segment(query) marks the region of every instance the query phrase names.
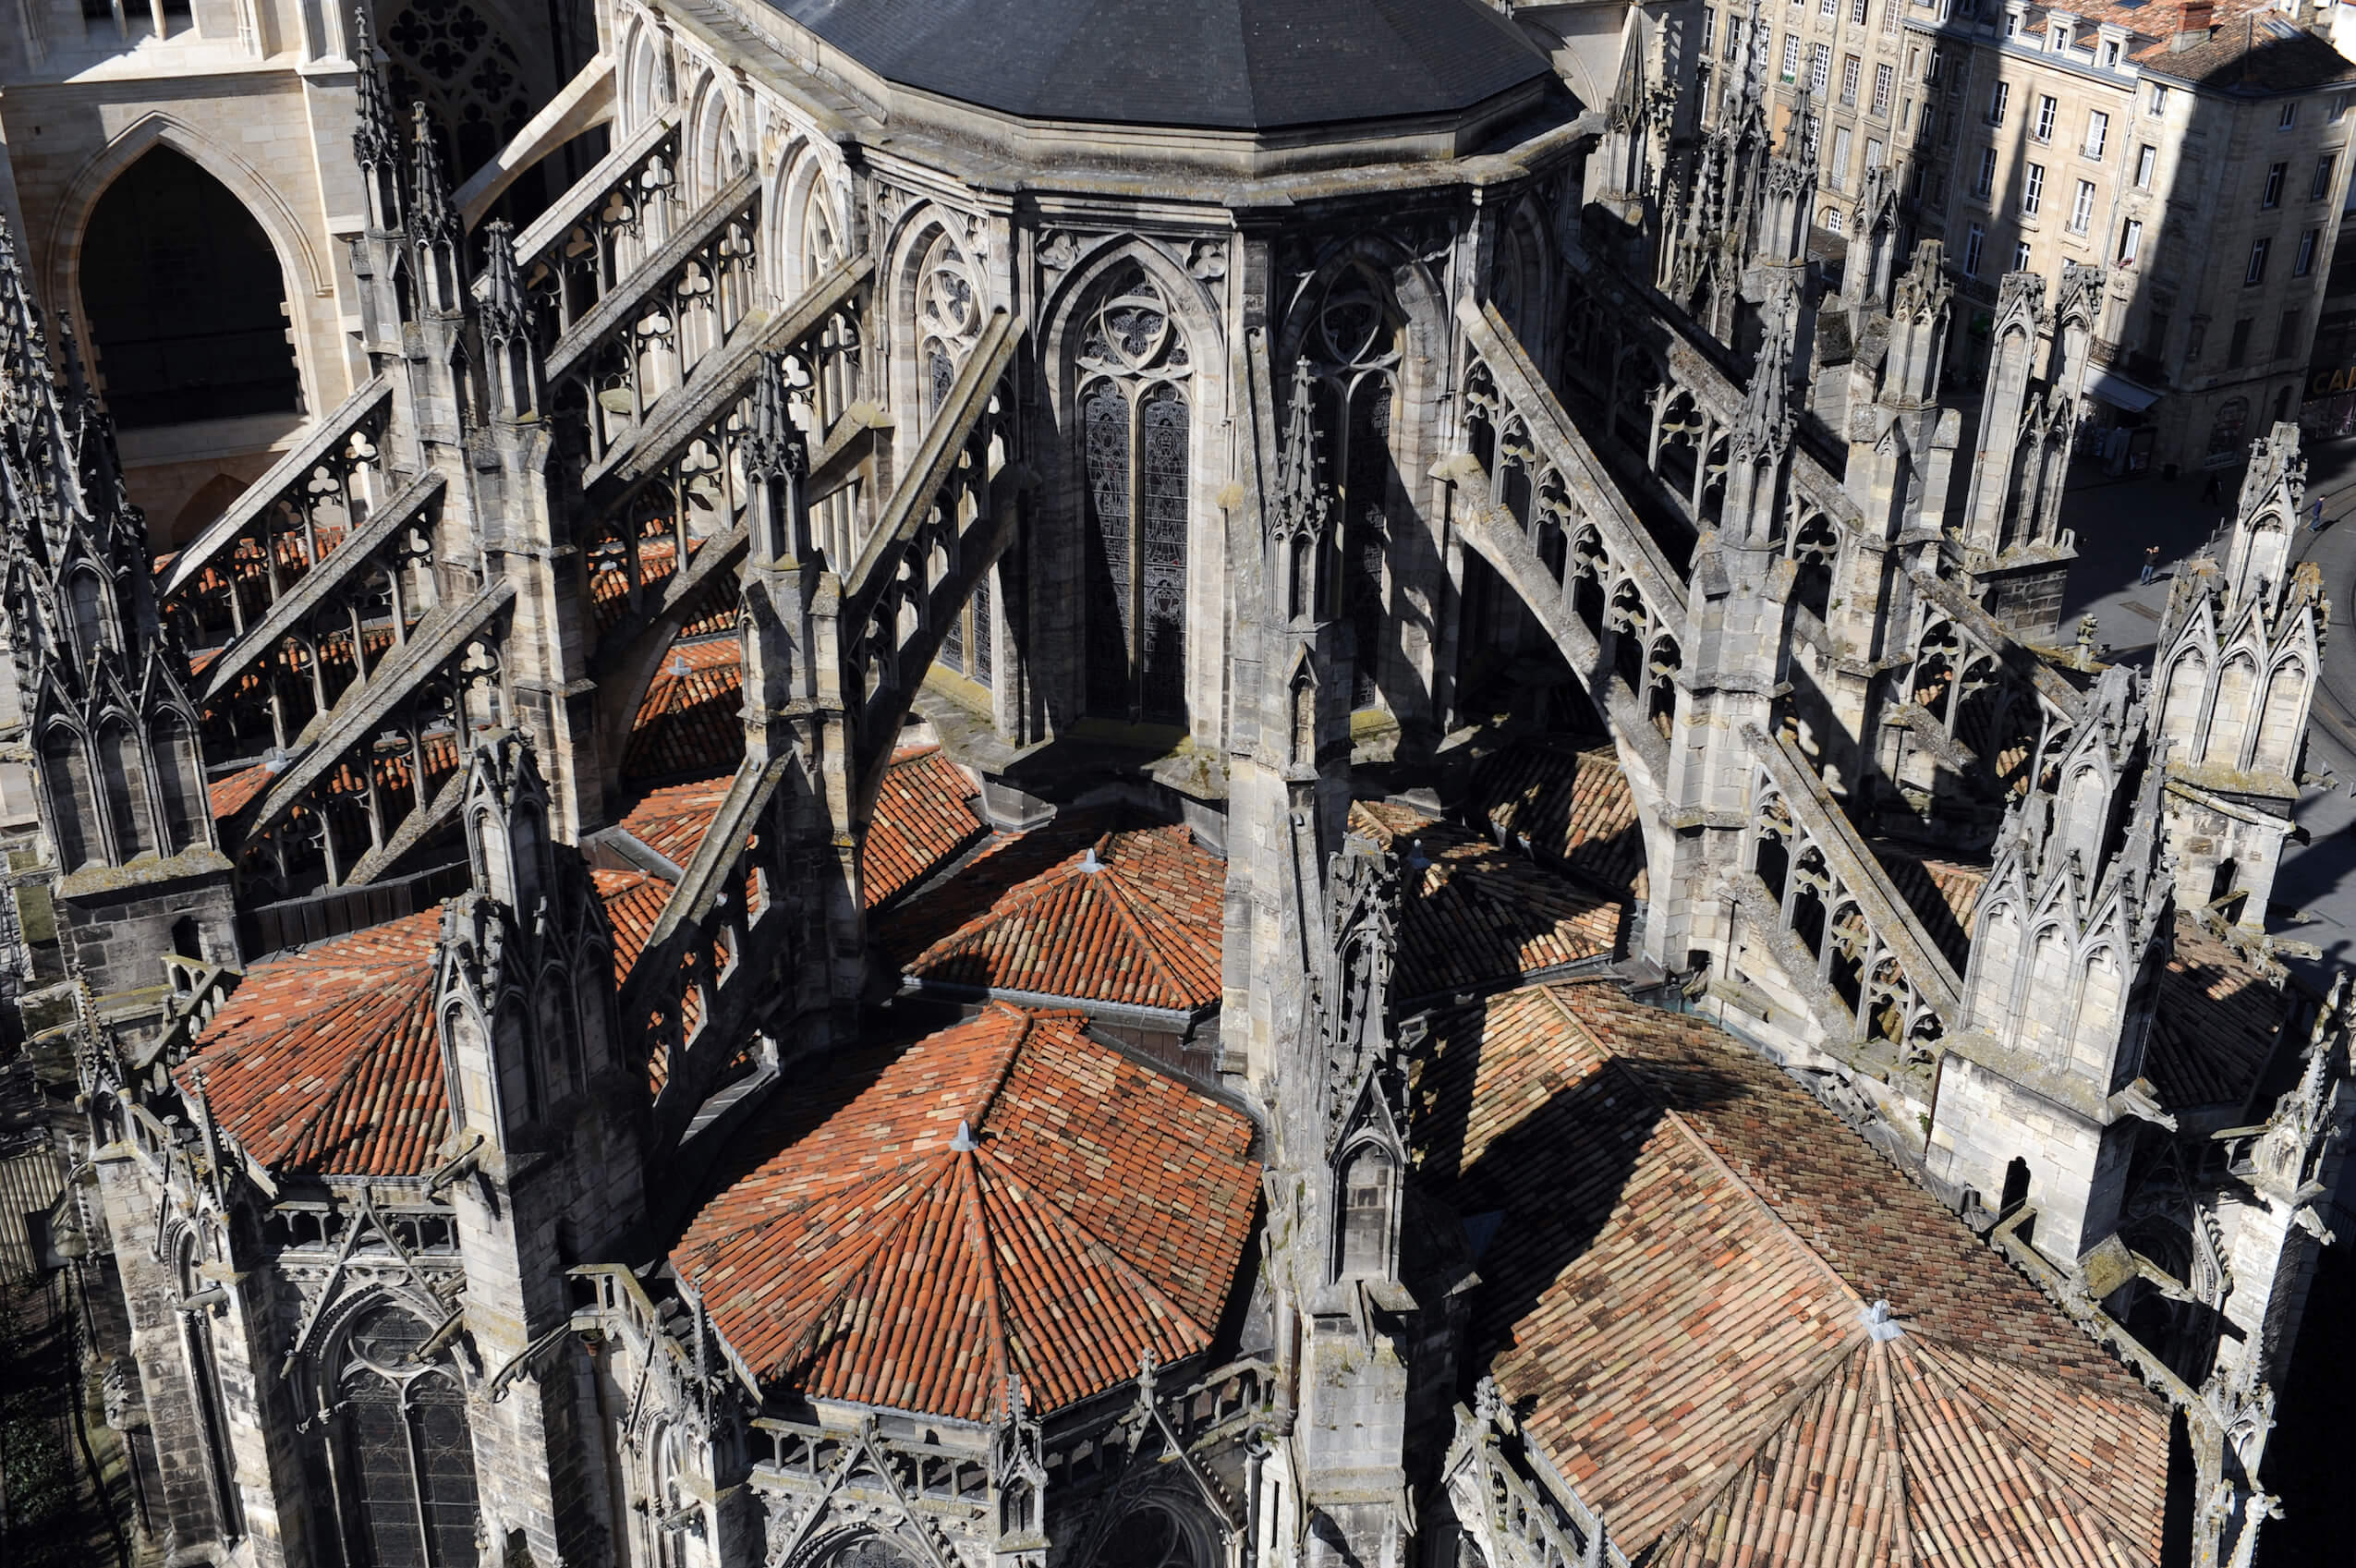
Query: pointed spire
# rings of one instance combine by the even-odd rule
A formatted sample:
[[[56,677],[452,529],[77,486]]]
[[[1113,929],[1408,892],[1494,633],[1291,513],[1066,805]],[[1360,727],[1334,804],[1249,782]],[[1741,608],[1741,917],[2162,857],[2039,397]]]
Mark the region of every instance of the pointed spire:
[[[778,479],[807,473],[808,460],[804,439],[792,419],[783,356],[776,353],[765,353],[754,388],[751,425],[746,440],[745,456],[748,474]]]
[[[459,226],[448,199],[448,191],[428,111],[422,101],[412,105],[412,138],[413,186],[415,207],[411,224],[419,241],[430,243],[454,238]]]
[[[1731,435],[1731,449],[1737,459],[1755,461],[1779,455],[1790,442],[1793,422],[1790,401],[1791,366],[1795,350],[1798,309],[1794,280],[1789,273],[1780,275],[1761,310],[1764,336]]]
[[[492,340],[524,337],[528,324],[528,302],[516,261],[512,226],[504,219],[493,219],[485,225],[485,264],[480,306],[482,331]]]
[[[364,7],[355,4],[352,21],[353,56],[357,69],[357,107],[353,140],[356,161],[364,168],[392,168],[397,162],[399,144],[398,132],[383,71],[374,49],[369,18]]]
[[[1279,467],[1280,488],[1272,530],[1281,537],[1305,532],[1322,540],[1330,522],[1332,498],[1330,490],[1321,483],[1318,472],[1321,459],[1313,416],[1315,383],[1308,359],[1302,358],[1296,363]]]

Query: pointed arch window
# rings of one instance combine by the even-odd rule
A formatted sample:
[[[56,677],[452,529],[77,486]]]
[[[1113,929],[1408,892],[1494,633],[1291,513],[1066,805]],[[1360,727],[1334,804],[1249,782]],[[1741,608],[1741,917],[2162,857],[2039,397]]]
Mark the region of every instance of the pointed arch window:
[[[245,1525],[237,1485],[209,1308],[198,1307],[181,1313],[184,1348],[191,1380],[212,1495],[224,1533],[233,1538],[243,1536]],[[196,1235],[184,1232],[175,1255],[175,1270],[180,1298],[185,1301],[209,1287],[200,1271]]]
[[[918,388],[924,419],[929,424],[949,397],[965,359],[978,336],[981,323],[979,300],[962,253],[945,232],[936,237],[927,250],[917,279],[916,311],[918,338]]]
[[[1379,678],[1387,615],[1389,523],[1399,490],[1391,438],[1392,415],[1403,350],[1404,322],[1388,287],[1364,268],[1353,265],[1332,279],[1320,298],[1304,347],[1319,382],[1319,429],[1334,433],[1328,471],[1337,478],[1341,517],[1342,610],[1353,627],[1354,641],[1353,707],[1360,710],[1379,702]]]
[[[1081,458],[1087,510],[1085,614],[1090,707],[1110,716],[1183,722],[1185,716],[1184,645],[1191,457],[1188,347],[1158,287],[1132,262],[1111,280],[1081,334],[1078,351]]]
[[[336,1491],[342,1501],[348,1559],[378,1568],[469,1568],[476,1562],[477,1489],[465,1397],[445,1365],[416,1359],[429,1333],[423,1321],[390,1304],[371,1307],[355,1323],[346,1339],[335,1391]]]

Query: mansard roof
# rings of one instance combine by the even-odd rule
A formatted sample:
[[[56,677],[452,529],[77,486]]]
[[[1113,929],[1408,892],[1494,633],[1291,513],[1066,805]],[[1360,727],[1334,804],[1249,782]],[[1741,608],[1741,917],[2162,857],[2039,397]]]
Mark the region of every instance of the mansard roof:
[[[1213,0],[1185,7],[1132,0],[975,0],[949,8],[929,0],[770,0],[785,15],[888,80],[1025,118],[1249,131],[1448,115],[1469,110],[1549,72],[1546,58],[1504,15],[1473,0]]]
[[[202,1030],[180,1077],[200,1086],[207,1110],[253,1161],[282,1173],[324,1176],[418,1176],[433,1169],[449,1129],[446,1091],[431,1003],[442,916],[437,907],[257,961]],[[632,919],[628,904],[652,878],[601,871],[592,874],[614,928],[617,973],[642,944],[652,918]]]
[[[1427,862],[1420,877],[1403,877],[1395,995],[1407,1000],[1490,987],[1590,960],[1609,959],[1616,953],[1622,915],[1621,905],[1465,831],[1428,818],[1403,805],[1362,801],[1352,808],[1352,827],[1395,849],[1404,866],[1418,850]]]
[[[1164,1363],[1208,1350],[1253,1222],[1259,1173],[1246,1116],[1087,1036],[1081,1016],[990,1003],[968,1020],[910,1044],[845,1058],[830,1077],[780,1102],[739,1141],[737,1167],[688,1226],[671,1258],[727,1342],[764,1386],[923,1414],[979,1421],[997,1408],[1008,1375],[1018,1376],[1032,1408],[1050,1412],[1132,1380],[1145,1353]]]
[[[1220,1002],[1224,864],[1179,826],[1118,828],[1111,816],[1091,811],[1000,843],[880,925],[879,937],[887,953],[909,977],[940,984],[1190,1013]]]
[[[1992,1250],[1775,1067],[1703,1020],[1641,1006],[1606,981],[1524,989],[1439,1018],[1414,1090],[1422,1166],[1462,1214],[1501,1216],[1481,1258],[1472,1339],[1528,1436],[1631,1556],[1664,1565],[1720,1562],[1747,1542],[1750,1562],[2022,1562],[2077,1564],[2158,1559],[2168,1465],[2168,1411]],[[1896,1338],[1876,1337],[1866,1316],[1876,1298],[1891,1303]]]
[[[1625,772],[1610,745],[1554,739],[1524,739],[1483,760],[1474,771],[1474,809],[1508,843],[1528,839],[1530,850],[1608,889],[1646,897],[1646,858],[1639,817]]]

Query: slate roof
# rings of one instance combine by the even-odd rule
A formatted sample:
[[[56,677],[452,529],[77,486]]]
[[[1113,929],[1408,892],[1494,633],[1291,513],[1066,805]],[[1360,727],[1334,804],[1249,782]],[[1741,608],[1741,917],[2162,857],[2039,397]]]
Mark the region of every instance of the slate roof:
[[[2159,1002],[2143,1069],[2163,1104],[2170,1109],[2242,1105],[2270,1059],[2290,1003],[2281,972],[2242,956],[2229,943],[2204,931],[2192,917],[2179,915],[2174,954],[2162,978]]]
[[[2168,1465],[2168,1410],[1983,1243],[1775,1068],[1703,1020],[1640,1006],[1608,981],[1529,987],[1439,1017],[1415,1086],[1415,1139],[1424,1172],[1462,1215],[1500,1216],[1473,1307],[1473,1344],[1551,1466],[1607,1517],[1617,1546],[1651,1564],[2108,1563],[2158,1560]],[[1860,1319],[1876,1297],[1891,1302],[1901,1337],[1876,1344]]]
[[[1196,844],[1184,826],[1119,828],[1109,815],[1089,813],[1002,841],[880,924],[878,936],[887,954],[911,978],[945,984],[1019,991],[1061,999],[1194,1012],[1220,1002],[1224,862]]]
[[[1468,109],[1548,72],[1548,61],[1502,14],[1473,0],[1211,0],[1183,6],[1141,0],[972,0],[946,8],[931,0],[770,0],[783,13],[889,80],[1029,118],[1250,130],[1448,114]]]
[[[208,1110],[251,1158],[282,1173],[335,1176],[416,1176],[432,1170],[449,1129],[446,1092],[432,1012],[434,951],[442,926],[440,906],[256,962],[200,1034],[181,1079],[200,1082]],[[668,886],[639,873],[592,872],[614,929],[617,973],[642,945],[662,904],[644,906],[645,889]]]
[[[1609,747],[1550,739],[1519,741],[1476,765],[1473,779],[1474,813],[1513,845],[1525,835],[1536,854],[1561,864],[1607,889],[1648,898],[1644,843],[1634,801],[1615,752]]]
[[[1403,868],[1401,939],[1393,993],[1404,1000],[1487,988],[1588,959],[1610,957],[1616,949],[1623,912],[1617,903],[1461,829],[1391,803],[1360,802],[1352,808],[1352,827],[1394,847]],[[1405,874],[1416,846],[1428,862],[1420,878]]]
[[[773,1109],[738,1142],[735,1172],[697,1215],[670,1256],[724,1337],[765,1386],[947,1417],[983,1420],[998,1404],[1007,1374],[1018,1375],[1034,1410],[1050,1412],[1133,1379],[1145,1351],[1165,1363],[1208,1349],[1252,1226],[1258,1178],[1250,1122],[1242,1114],[1087,1036],[1079,1015],[1033,1012],[993,1002],[965,1022],[896,1050],[865,1052]],[[953,1148],[961,1122],[973,1129],[975,1149]]]
[[[678,642],[664,657],[634,719],[620,773],[625,780],[652,780],[733,772],[743,759],[741,641],[733,636]]]

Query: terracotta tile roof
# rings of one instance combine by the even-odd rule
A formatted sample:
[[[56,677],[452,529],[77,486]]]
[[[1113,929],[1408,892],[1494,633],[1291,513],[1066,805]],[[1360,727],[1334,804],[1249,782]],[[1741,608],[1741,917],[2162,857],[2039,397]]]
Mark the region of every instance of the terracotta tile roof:
[[[884,774],[864,847],[862,868],[865,903],[872,909],[928,876],[938,866],[977,843],[990,831],[975,805],[979,789],[973,778],[935,746],[906,749],[897,754]]]
[[[605,556],[591,573],[590,589],[594,624],[601,634],[624,619],[628,612],[629,585],[618,556]],[[739,612],[738,586],[731,573],[704,590],[698,616],[681,629],[682,638],[697,638],[736,628]],[[675,548],[667,538],[642,539],[638,547],[638,568],[641,586],[659,594],[675,570]],[[703,541],[691,541],[690,559]]]
[[[211,1113],[255,1160],[280,1173],[319,1175],[419,1175],[432,1169],[448,1129],[446,1091],[432,1012],[434,951],[442,930],[440,906],[257,962],[201,1032],[182,1074],[200,1080]],[[650,932],[662,899],[645,904],[645,891],[668,885],[642,874],[593,871],[614,930],[616,973],[624,972]]]
[[[1924,925],[1928,935],[1960,974],[1967,965],[1973,913],[1990,868],[1924,857],[1908,848],[1888,841],[1873,841],[1867,845],[1888,874],[1897,892]]]
[[[1622,1550],[1657,1562],[1863,1563],[1901,1560],[1887,1550],[1900,1507],[1913,1562],[2068,1563],[2157,1560],[2168,1463],[2168,1411],[1986,1246],[1775,1068],[1703,1020],[1639,1006],[1608,981],[1527,988],[1441,1017],[1415,1088],[1421,1167],[1462,1215],[1499,1214],[1498,1240],[1480,1259],[1473,1340],[1534,1441],[1586,1501],[1603,1510]],[[1877,1351],[1859,1318],[1876,1296],[1892,1302],[1902,1336]]]
[[[2356,81],[2356,67],[2325,38],[2297,26],[2269,0],[2225,0],[2214,6],[2207,39],[2180,53],[2171,47],[2179,6],[2155,6],[2157,16],[2104,6],[2104,19],[2115,20],[2139,33],[2156,36],[2157,41],[2130,53],[2144,70],[2213,91],[2238,95],[2293,92]]]
[[[1648,896],[1645,848],[1635,804],[1616,754],[1608,747],[1582,750],[1566,740],[1536,739],[1518,742],[1476,766],[1473,783],[1474,813],[1512,842],[1527,836],[1536,854],[1566,866],[1608,890],[1631,893],[1641,901]]]
[[[1134,1378],[1143,1352],[1165,1362],[1208,1349],[1252,1225],[1258,1176],[1246,1117],[1086,1036],[1078,1015],[1031,1012],[993,1002],[969,1020],[903,1048],[856,1057],[747,1132],[736,1169],[689,1225],[671,1257],[725,1338],[765,1385],[971,1421],[988,1416],[1010,1371],[1040,1412],[1063,1407]],[[961,1121],[972,1126],[978,1147],[966,1153],[951,1147]]]
[[[743,758],[741,642],[735,637],[676,643],[656,674],[634,720],[621,771],[624,779],[651,779],[733,772]]]
[[[618,823],[622,828],[683,869],[693,856],[732,786],[735,773],[654,789],[636,803]]]
[[[209,786],[210,811],[216,820],[225,820],[242,809],[262,792],[276,772],[266,763],[256,764],[212,782]]]
[[[1050,997],[1192,1012],[1220,1001],[1224,865],[1180,826],[1116,830],[1108,817],[1091,814],[1005,840],[964,867],[954,878],[882,919],[877,934],[886,953],[909,976],[946,984],[1015,991]]]
[[[204,1029],[182,1077],[200,1076],[208,1107],[251,1157],[275,1171],[307,1174],[417,1175],[431,1170],[448,1129],[446,1097],[431,1009],[432,961],[441,918],[438,907],[256,964]]]
[[[900,752],[886,770],[867,838],[865,902],[873,909],[987,835],[990,828],[972,803],[978,791],[971,776],[933,746]],[[638,799],[618,825],[683,869],[693,857],[733,784],[734,773],[656,788]]]
[[[2241,1106],[2270,1059],[2291,1001],[2280,972],[2241,955],[2227,942],[2208,934],[2190,916],[2179,915],[2174,954],[2165,973],[2144,1070],[2165,1107]]]
[[[1395,992],[1403,1001],[1487,987],[1615,952],[1623,911],[1617,903],[1473,834],[1396,804],[1362,802],[1352,807],[1352,827],[1398,849],[1403,865],[1417,845],[1429,863],[1419,879],[1404,882]]]

